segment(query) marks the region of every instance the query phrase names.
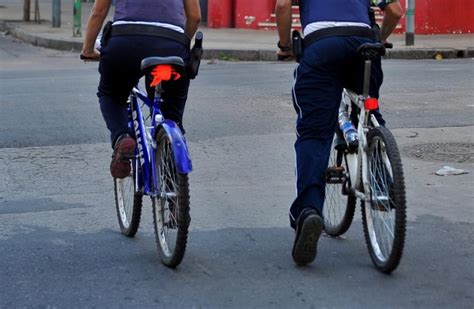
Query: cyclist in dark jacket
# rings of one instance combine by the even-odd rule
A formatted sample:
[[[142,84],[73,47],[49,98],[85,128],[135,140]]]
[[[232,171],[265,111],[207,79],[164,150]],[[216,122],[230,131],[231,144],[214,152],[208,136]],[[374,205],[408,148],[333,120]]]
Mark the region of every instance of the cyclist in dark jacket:
[[[294,106],[297,113],[297,121],[296,125],[297,139],[295,143],[297,183],[297,196],[289,211],[291,225],[296,231],[292,255],[296,264],[304,265],[312,262],[316,258],[317,244],[324,225],[322,214],[325,195],[324,174],[329,160],[330,148],[335,131],[337,120],[337,114],[343,88],[347,88],[360,93],[362,92],[364,60],[356,54],[356,50],[361,44],[374,41],[369,14],[371,0],[299,0],[300,16],[305,38],[318,36],[322,30],[328,35],[306,45],[298,66],[295,71],[295,80],[292,93]],[[290,34],[292,19],[292,0],[277,0],[276,10],[279,39],[279,58],[292,57]],[[398,0],[376,0],[376,4],[386,12],[380,31],[381,38],[384,43],[394,29],[402,15],[402,10]],[[370,96],[378,98],[383,77],[380,58],[373,61]],[[379,112],[376,116],[382,126],[384,122]],[[348,33],[341,33],[341,29],[346,29]]]
[[[136,143],[129,133],[126,101],[130,92],[143,74],[140,69],[140,63],[143,58],[154,56],[180,56],[186,63],[189,58],[189,42],[197,30],[200,20],[200,11],[199,0],[116,0],[113,26],[111,32],[104,36],[100,53],[95,47],[95,43],[100,30],[108,13],[112,0],[96,0],[87,24],[85,37],[81,55],[92,60],[100,60],[99,68],[100,76],[98,95],[101,111],[107,126],[111,133],[112,146],[114,150],[110,167],[112,176],[116,178],[122,178],[128,176],[130,172],[130,163],[125,158],[132,156]],[[188,77],[184,76],[178,80],[163,82],[162,86],[164,91],[162,97],[164,101],[161,108],[164,117],[174,121],[182,128],[182,119],[190,81]],[[120,28],[120,32],[115,31],[116,27]]]

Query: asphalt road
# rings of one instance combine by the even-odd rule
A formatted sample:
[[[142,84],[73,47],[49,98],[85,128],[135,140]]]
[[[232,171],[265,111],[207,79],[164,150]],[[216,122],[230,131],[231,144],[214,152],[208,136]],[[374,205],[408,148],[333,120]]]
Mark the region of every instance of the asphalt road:
[[[0,37],[0,183],[0,308],[169,307],[259,307],[348,307],[471,308],[474,301],[474,245],[473,144],[474,112],[472,83],[474,68],[472,59],[444,61],[385,61],[383,112],[399,143],[405,168],[409,211],[407,241],[401,265],[391,276],[380,274],[372,266],[363,237],[360,214],[346,235],[339,239],[321,238],[317,260],[313,265],[301,268],[294,266],[291,257],[293,234],[288,225],[287,210],[294,196],[293,149],[295,116],[289,96],[294,64],[268,63],[203,63],[199,77],[191,85],[185,120],[188,141],[195,169],[191,175],[191,229],[186,256],[177,270],[170,270],[160,264],[152,233],[150,202],[145,205],[142,225],[136,238],[130,239],[120,236],[113,203],[112,183],[108,171],[110,147],[95,95],[98,79],[97,64],[82,64],[77,55],[37,48],[14,41],[8,37]],[[467,175],[440,177],[432,173],[445,165],[471,170]]]

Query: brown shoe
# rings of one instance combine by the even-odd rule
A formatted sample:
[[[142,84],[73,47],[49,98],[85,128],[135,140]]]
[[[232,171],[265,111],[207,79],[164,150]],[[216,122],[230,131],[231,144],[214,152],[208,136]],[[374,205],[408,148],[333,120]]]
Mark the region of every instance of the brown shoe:
[[[136,146],[135,140],[128,134],[122,134],[117,140],[114,147],[114,151],[112,156],[112,160],[110,165],[110,169],[112,177],[117,178],[124,178],[130,175],[131,170],[131,166],[130,159],[133,159],[134,155],[134,151]]]

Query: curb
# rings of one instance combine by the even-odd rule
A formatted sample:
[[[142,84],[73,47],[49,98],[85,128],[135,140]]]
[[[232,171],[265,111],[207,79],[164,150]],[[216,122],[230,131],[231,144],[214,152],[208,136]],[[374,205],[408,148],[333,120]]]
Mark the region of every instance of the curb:
[[[474,47],[460,48],[462,49],[450,48],[423,48],[401,49],[394,49],[388,50],[384,59],[402,59],[409,60],[432,59],[474,58]],[[36,46],[59,50],[79,52],[82,47],[82,42],[67,40],[60,40],[37,35],[28,32],[5,21],[0,20],[0,31],[5,32],[16,38]],[[277,61],[276,51],[272,50],[241,50],[219,49],[204,49],[203,59],[209,60],[214,59],[226,61]]]
[[[22,29],[4,21],[0,21],[0,31],[5,32],[5,31],[12,36],[25,42],[29,43],[33,45],[52,49],[70,51],[80,51],[82,48],[82,42],[78,42],[63,40],[54,39],[40,36],[27,32]]]
[[[405,49],[394,49],[388,50],[383,59],[410,59],[414,60],[425,59],[445,59],[466,58],[470,58],[474,57],[474,48],[469,47],[467,48],[458,49],[452,48],[427,48]]]

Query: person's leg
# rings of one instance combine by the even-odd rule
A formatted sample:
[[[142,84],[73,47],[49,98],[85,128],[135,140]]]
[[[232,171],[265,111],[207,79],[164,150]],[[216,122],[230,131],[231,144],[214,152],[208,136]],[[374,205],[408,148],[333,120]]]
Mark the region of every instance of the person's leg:
[[[325,190],[324,181],[324,176],[329,158],[330,148],[334,134],[337,121],[337,116],[342,90],[338,75],[339,68],[338,59],[345,55],[341,52],[328,52],[328,50],[340,49],[344,46],[339,44],[337,39],[329,38],[312,45],[307,49],[301,63],[295,71],[295,85],[293,89],[293,100],[295,109],[298,115],[297,122],[297,139],[295,143],[297,183],[297,196],[290,209],[290,221],[293,228],[296,220],[303,209],[309,207],[314,209],[322,217]]]
[[[183,121],[183,117],[190,81],[186,74],[183,74],[177,81],[168,81],[162,82],[162,88],[163,92],[161,98],[163,101],[161,105],[161,111],[165,119],[174,120],[180,128],[184,135]],[[148,48],[144,51],[144,56],[158,56],[162,57],[173,56],[180,56],[187,64],[189,57],[189,48],[173,40],[158,38],[158,40],[154,40],[152,44],[148,44]]]
[[[290,224],[296,231],[292,255],[296,264],[303,265],[310,263],[316,258],[317,244],[324,225],[322,216],[325,194],[325,174],[329,158],[331,145],[337,122],[337,113],[341,99],[342,87],[340,80],[341,67],[344,67],[346,56],[344,39],[336,38],[327,38],[310,46],[305,50],[299,66],[295,71],[295,85],[293,89],[293,100],[295,109],[298,115],[297,122],[297,139],[295,143],[297,183],[297,196],[290,208]]]
[[[107,127],[110,133],[112,148],[114,148],[115,143],[122,134],[131,133],[128,126],[127,99],[132,88],[137,82],[139,77],[134,67],[134,51],[130,46],[130,39],[122,37],[112,37],[109,41],[106,47],[101,50],[101,58],[99,66],[100,80],[97,94],[99,99],[100,109]]]
[[[112,147],[113,148],[118,137],[125,133],[129,133],[127,108],[126,104],[117,104],[117,100],[114,100],[111,96],[100,93],[99,96],[99,102],[101,111],[106,125],[110,132],[110,136]]]
[[[348,43],[351,47],[352,51],[350,56],[353,60],[351,64],[346,67],[346,74],[344,74],[344,79],[343,86],[361,95],[363,91],[363,76],[365,69],[365,62],[363,58],[356,54],[356,50],[362,43],[373,42],[369,39],[365,38],[352,37],[347,39]],[[379,99],[379,91],[383,81],[383,73],[381,63],[381,57],[379,57],[372,61],[371,76],[369,91],[370,98],[371,97]],[[379,109],[372,112],[378,121],[382,126],[386,124]],[[351,118],[356,126],[357,124],[358,107],[353,106]]]
[[[184,135],[185,131],[183,125],[183,116],[189,87],[190,83],[190,79],[186,76],[182,76],[179,80],[175,81],[163,82],[163,88],[164,92],[162,96],[163,102],[161,108],[164,118],[172,120],[179,126]]]
[[[99,69],[101,75],[98,90],[98,94],[101,112],[108,128],[110,132],[113,151],[110,167],[111,175],[115,178],[123,178],[129,176],[131,170],[130,161],[133,157],[136,144],[128,125],[127,100],[129,94],[133,86],[137,83],[140,73],[136,68],[137,56],[135,51],[130,43],[131,38],[119,37],[115,37],[110,39],[107,45],[101,52],[101,58]]]

